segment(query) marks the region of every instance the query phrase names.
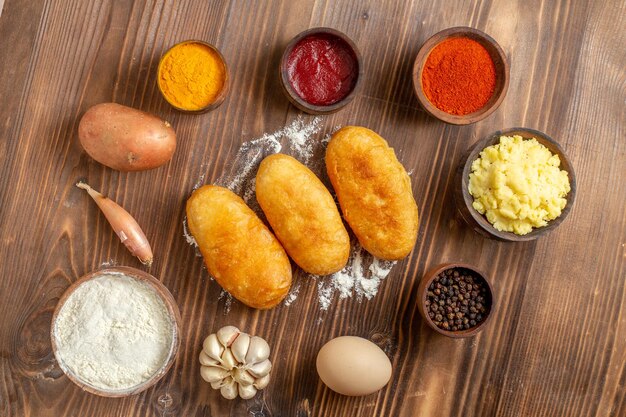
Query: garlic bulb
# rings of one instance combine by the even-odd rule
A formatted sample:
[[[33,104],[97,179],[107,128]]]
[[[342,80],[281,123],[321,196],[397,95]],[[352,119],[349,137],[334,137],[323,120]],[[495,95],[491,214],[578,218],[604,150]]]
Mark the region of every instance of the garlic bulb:
[[[208,336],[203,343],[203,349],[199,355],[201,377],[210,384],[213,389],[220,390],[222,396],[228,399],[233,399],[239,396],[244,399],[249,399],[255,396],[258,390],[265,388],[269,382],[272,365],[269,359],[270,349],[266,341],[262,338],[244,333],[234,326],[227,326],[220,329],[215,333]]]

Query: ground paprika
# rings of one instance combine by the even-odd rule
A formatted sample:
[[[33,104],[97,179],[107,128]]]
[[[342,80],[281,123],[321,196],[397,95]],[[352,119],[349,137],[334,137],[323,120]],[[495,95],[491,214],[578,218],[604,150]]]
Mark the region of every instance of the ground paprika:
[[[450,114],[459,115],[465,115],[480,110],[488,101],[494,93],[496,77],[494,63],[485,47],[476,41],[465,37],[447,39],[437,45],[429,54],[422,72],[422,86],[425,94],[431,103],[439,109]]]

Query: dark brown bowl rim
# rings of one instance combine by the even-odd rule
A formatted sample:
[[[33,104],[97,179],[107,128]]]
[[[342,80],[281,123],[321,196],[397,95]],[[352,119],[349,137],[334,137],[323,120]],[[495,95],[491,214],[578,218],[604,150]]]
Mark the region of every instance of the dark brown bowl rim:
[[[230,88],[230,77],[227,63],[223,55],[217,47],[207,42],[201,40],[191,39],[177,43],[172,46],[161,56],[157,70],[157,87],[162,96],[169,105],[181,112],[189,114],[201,114],[215,109],[223,103],[229,92]],[[220,92],[214,101],[201,109],[191,110],[179,107],[170,101],[162,89],[159,80],[164,59],[175,47],[191,43],[197,43],[205,46],[213,50],[217,54],[224,66],[225,72],[225,76],[224,83]]]
[[[175,360],[181,344],[180,329],[182,320],[175,300],[165,285],[148,273],[131,267],[120,266],[99,269],[88,273],[80,278],[69,286],[60,298],[53,314],[50,329],[50,335],[53,354],[59,366],[63,372],[72,382],[83,390],[93,394],[105,397],[126,397],[140,393],[155,385],[171,368]],[[103,390],[86,383],[76,376],[63,363],[57,352],[57,348],[55,336],[55,323],[61,309],[71,294],[82,284],[101,275],[111,274],[121,273],[147,283],[152,286],[163,301],[173,321],[173,336],[169,354],[167,359],[159,370],[148,380],[136,386],[123,390]]]
[[[329,114],[337,111],[344,107],[352,101],[358,92],[361,86],[364,72],[364,68],[361,54],[354,41],[345,34],[333,28],[325,27],[316,27],[303,31],[290,40],[285,49],[281,58],[279,66],[279,76],[281,83],[282,89],[289,101],[302,111],[312,114]],[[330,105],[323,106],[311,104],[300,97],[291,85],[286,68],[288,58],[295,45],[304,38],[316,34],[326,34],[334,36],[346,42],[353,51],[358,67],[357,79],[353,88],[344,98],[337,102]]]
[[[510,76],[510,69],[506,55],[500,45],[489,35],[475,28],[460,26],[443,30],[432,35],[421,47],[415,59],[412,73],[414,91],[422,108],[430,115],[446,123],[456,125],[465,125],[474,123],[484,119],[490,115],[500,106],[508,91]],[[479,42],[484,46],[488,45],[487,49],[490,53],[492,59],[496,64],[496,57],[501,63],[502,70],[496,73],[496,77],[504,77],[502,88],[494,93],[492,97],[483,107],[475,112],[464,115],[455,115],[442,111],[432,104],[423,91],[422,84],[422,73],[424,65],[432,49],[442,42],[455,37],[468,37]],[[491,47],[495,50],[496,56],[491,55]]]
[[[459,179],[461,188],[462,200],[456,203],[464,204],[473,219],[467,219],[459,209],[464,220],[475,224],[490,237],[503,241],[512,242],[529,241],[534,240],[558,227],[568,216],[575,202],[576,194],[576,179],[573,165],[559,144],[548,135],[538,130],[521,127],[515,127],[499,130],[488,135],[483,139],[477,142],[469,151],[459,167]],[[498,142],[501,136],[512,136],[517,134],[525,139],[536,138],[539,143],[548,144],[556,149],[561,161],[560,169],[567,171],[570,184],[570,191],[567,196],[567,204],[559,217],[551,221],[545,227],[535,228],[527,235],[518,235],[512,232],[503,232],[499,231],[472,207],[473,198],[468,191],[468,181],[472,163],[483,149]]]
[[[418,287],[418,310],[423,319],[430,328],[442,335],[453,338],[460,338],[471,337],[482,331],[490,320],[496,309],[496,303],[495,294],[487,274],[481,270],[474,266],[466,263],[443,263],[432,268],[423,275]],[[470,270],[481,277],[484,281],[490,294],[491,303],[490,308],[484,320],[474,327],[466,330],[454,331],[447,331],[436,326],[427,313],[425,303],[427,296],[427,289],[431,282],[435,279],[437,275],[446,270],[455,268],[461,268]]]

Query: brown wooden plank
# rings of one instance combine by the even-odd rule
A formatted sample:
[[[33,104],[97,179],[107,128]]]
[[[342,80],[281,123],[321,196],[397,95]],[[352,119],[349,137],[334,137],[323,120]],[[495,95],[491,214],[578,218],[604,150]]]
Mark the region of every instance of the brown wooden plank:
[[[546,1],[412,1],[196,1],[164,2],[157,0],[131,2],[56,0],[41,2],[0,0],[0,197],[0,312],[5,318],[0,327],[0,416],[124,415],[129,416],[227,415],[282,416],[474,416],[622,416],[626,411],[626,329],[625,306],[626,210],[625,71],[624,2]],[[241,143],[283,126],[299,114],[280,93],[277,66],[284,46],[296,33],[313,26],[332,26],[352,36],[365,58],[366,79],[360,95],[346,109],[324,118],[320,138],[338,125],[356,124],[370,127],[388,139],[411,174],[421,218],[418,244],[410,257],[396,265],[372,301],[341,300],[320,312],[316,284],[300,275],[300,293],[294,304],[261,313],[234,302],[227,315],[221,292],[183,237],[184,202],[200,177],[211,183],[227,170]],[[129,399],[106,399],[84,393],[63,376],[51,353],[48,331],[56,301],[73,280],[107,262],[139,267],[114,234],[94,204],[72,184],[83,178],[125,206],[145,228],[157,258],[151,270],[174,293],[185,323],[180,354],[171,372],[152,389]],[[543,130],[561,143],[574,165],[578,180],[577,202],[571,214],[558,230],[537,242],[508,244],[483,239],[457,220],[452,195],[454,171],[466,149],[492,130],[519,125]],[[511,82],[507,98],[495,114],[473,126],[459,127],[440,124],[418,108],[410,80],[413,60],[422,42],[440,29],[466,24],[488,32],[502,45],[511,62]],[[88,158],[77,143],[76,130],[81,114],[93,104],[111,100],[158,114],[173,124],[180,140],[172,162],[156,170],[138,173],[117,173]],[[415,290],[425,269],[445,261],[467,261],[491,273],[499,305],[494,319],[482,334],[470,340],[447,340],[430,331],[418,317]],[[160,96],[155,84],[158,58],[173,43],[195,37],[219,46],[232,72],[231,93],[221,108],[195,117],[175,112]],[[225,401],[200,379],[197,358],[203,337],[227,323],[266,337],[272,347],[275,367],[271,386],[251,401]],[[391,358],[394,370],[391,383],[379,393],[363,398],[345,398],[326,389],[315,374],[315,354],[326,341],[345,333],[374,339]]]

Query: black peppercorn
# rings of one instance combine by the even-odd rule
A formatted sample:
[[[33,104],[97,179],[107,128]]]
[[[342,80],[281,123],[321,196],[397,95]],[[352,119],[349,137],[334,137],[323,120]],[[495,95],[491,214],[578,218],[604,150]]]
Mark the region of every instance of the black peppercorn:
[[[490,299],[487,285],[482,277],[469,270],[462,268],[451,268],[439,274],[429,285],[425,304],[429,317],[437,327],[446,330],[457,331],[470,329],[483,322],[490,310]]]

